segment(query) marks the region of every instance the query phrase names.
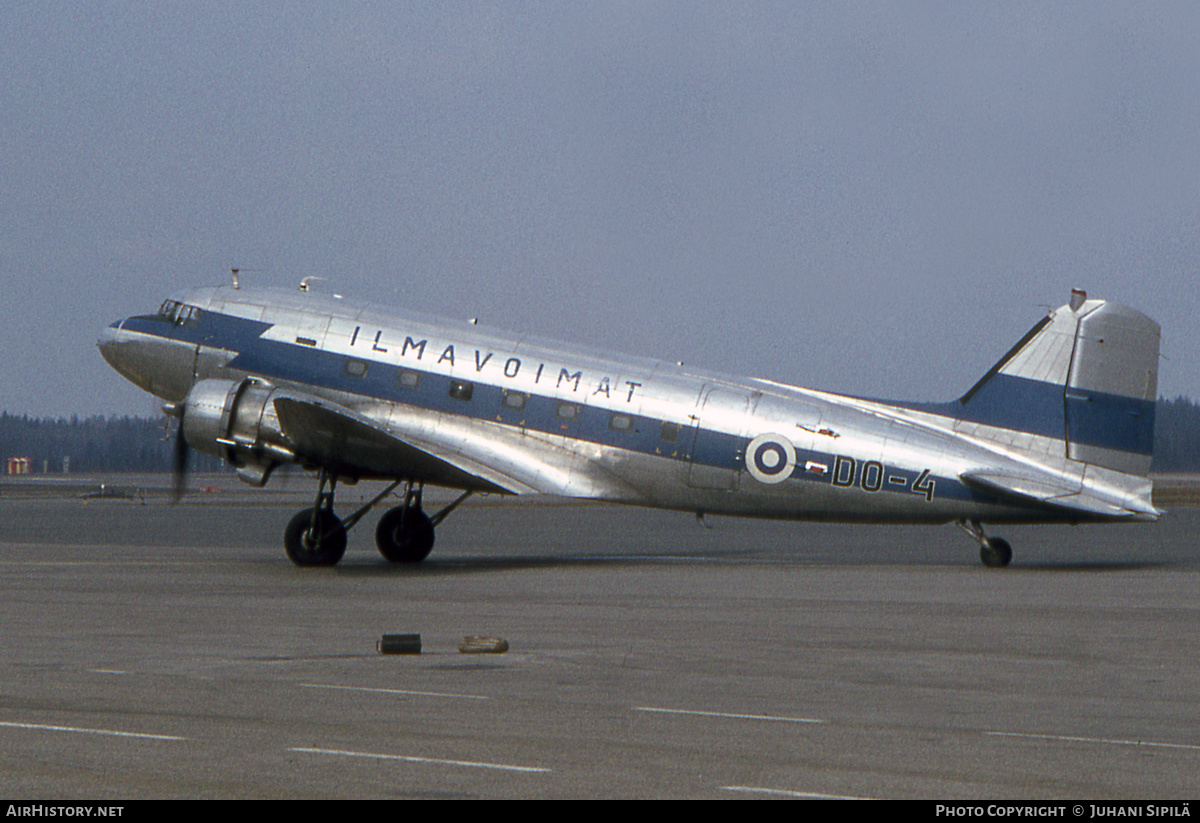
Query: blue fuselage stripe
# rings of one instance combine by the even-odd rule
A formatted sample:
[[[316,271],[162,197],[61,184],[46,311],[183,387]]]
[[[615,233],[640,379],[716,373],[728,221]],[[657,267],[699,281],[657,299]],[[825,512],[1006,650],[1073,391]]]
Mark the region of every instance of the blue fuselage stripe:
[[[237,352],[227,367],[235,371],[478,420],[483,420],[649,455],[737,472],[741,470],[749,438],[691,425],[674,428],[674,440],[664,438],[664,420],[600,408],[572,398],[528,393],[522,409],[512,408],[504,403],[504,389],[496,385],[419,369],[407,364],[402,366],[260,337],[272,324],[204,311],[198,320],[179,326],[156,316],[133,317],[123,327],[131,331]],[[826,484],[833,483],[834,473],[805,470],[809,461],[831,468],[840,457],[832,452],[798,450],[793,479]],[[920,472],[891,466],[879,468],[878,491],[920,494],[914,487]],[[982,499],[987,498],[952,478],[935,476],[938,498]],[[451,395],[451,385],[465,381],[474,384],[470,399],[459,399]],[[842,486],[859,486],[865,463],[852,461],[857,467]],[[577,417],[568,420],[559,415],[559,406],[566,401],[577,405]],[[613,415],[622,415],[630,419],[630,426],[616,429],[611,423]],[[403,385],[401,372],[418,375],[416,387]],[[352,370],[346,366],[352,361],[362,365]]]

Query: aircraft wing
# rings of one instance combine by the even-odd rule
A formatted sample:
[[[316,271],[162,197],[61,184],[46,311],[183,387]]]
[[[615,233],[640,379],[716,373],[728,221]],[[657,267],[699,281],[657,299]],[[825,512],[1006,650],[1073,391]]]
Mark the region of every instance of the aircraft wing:
[[[517,493],[520,489],[457,464],[394,436],[376,421],[342,406],[313,398],[284,397],[275,399],[274,406],[283,432],[293,445],[298,455],[340,473],[360,475],[396,476],[402,467],[417,478],[427,478],[436,483],[483,491]]]
[[[514,434],[500,427],[492,432],[482,432],[476,427],[461,426],[454,419],[443,419],[433,427],[416,418],[393,417],[390,426],[339,404],[309,396],[278,397],[273,403],[283,432],[301,457],[347,475],[406,476],[436,485],[512,494],[543,494],[627,501],[639,501],[642,495],[586,455],[564,448],[547,439]]]
[[[963,472],[959,477],[969,486],[1018,502],[1074,511],[1091,516],[1110,517],[1116,519],[1157,519],[1159,512],[1139,499],[1129,496],[1115,496],[1110,499],[1097,493],[1084,491],[1080,483],[1068,483],[1058,476],[1010,471],[982,469]]]

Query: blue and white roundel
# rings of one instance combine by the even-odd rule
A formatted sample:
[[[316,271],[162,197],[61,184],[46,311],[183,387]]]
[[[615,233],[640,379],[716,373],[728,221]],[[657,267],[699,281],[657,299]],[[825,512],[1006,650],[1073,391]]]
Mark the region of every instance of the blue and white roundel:
[[[767,433],[758,436],[751,441],[746,452],[746,465],[749,472],[755,479],[764,484],[777,484],[789,478],[792,474],[796,462],[794,445],[781,434]]]

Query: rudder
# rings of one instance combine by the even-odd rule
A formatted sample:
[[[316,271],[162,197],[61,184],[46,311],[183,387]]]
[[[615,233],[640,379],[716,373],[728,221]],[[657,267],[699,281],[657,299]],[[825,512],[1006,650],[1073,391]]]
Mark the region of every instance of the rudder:
[[[1133,474],[1148,475],[1152,458],[1160,335],[1160,325],[1141,313],[1122,305],[1097,301],[1100,305],[1089,311],[1086,302],[1080,316],[1070,372],[1064,395],[1068,452],[1070,458]]]

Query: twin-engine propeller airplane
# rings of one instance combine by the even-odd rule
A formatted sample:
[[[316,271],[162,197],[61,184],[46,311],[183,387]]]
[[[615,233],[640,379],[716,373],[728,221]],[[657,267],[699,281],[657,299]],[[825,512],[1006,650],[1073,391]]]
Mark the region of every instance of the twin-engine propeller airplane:
[[[292,518],[284,534],[286,553],[296,565],[334,565],[344,556],[348,529],[403,484],[403,503],[384,513],[375,532],[378,549],[388,561],[419,562],[431,552],[437,524],[471,493],[547,494],[694,512],[795,520],[935,524],[955,521],[978,542],[984,564],[1004,567],[1013,554],[1007,541],[985,534],[982,523],[1078,523],[1088,521],[1155,521],[1150,479],[1160,326],[1137,311],[1073,291],[1069,304],[1049,312],[959,400],[943,404],[889,403],[696,370],[659,361],[600,354],[581,347],[382,309],[312,292],[241,288],[234,286],[192,289],[169,297],[155,314],[133,316],[105,328],[98,345],[106,361],[133,383],[165,400],[165,411],[179,420],[177,447],[178,492],[189,447],[224,458],[248,484],[263,486],[276,466],[291,462],[320,472],[315,502]],[[337,481],[392,480],[380,496],[343,519],[333,513]],[[421,507],[425,484],[460,489],[463,495],[431,517]]]

